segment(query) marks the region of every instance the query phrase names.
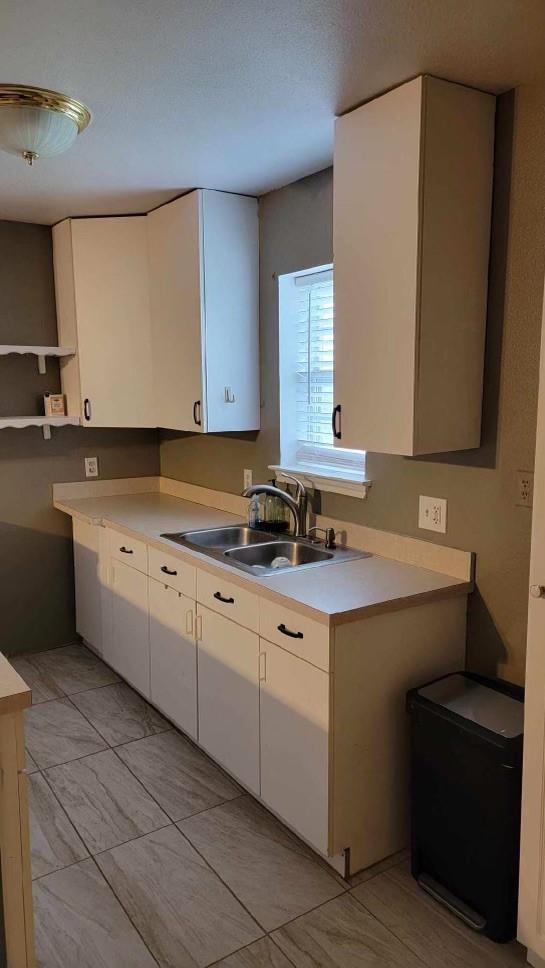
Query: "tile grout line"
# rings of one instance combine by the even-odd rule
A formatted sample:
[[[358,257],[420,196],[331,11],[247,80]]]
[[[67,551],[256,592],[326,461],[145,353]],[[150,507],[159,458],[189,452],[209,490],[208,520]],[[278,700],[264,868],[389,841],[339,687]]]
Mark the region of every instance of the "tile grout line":
[[[110,882],[98,864],[93,856],[90,857],[99,875],[110,890],[117,901],[128,920],[130,925],[132,926],[145,948],[148,952],[153,961],[157,966],[157,968],[161,968],[159,961],[155,957],[151,949],[145,940],[136,924],[134,922],[129,912],[118,895]]]
[[[58,805],[74,831],[78,839],[85,850],[90,857],[90,851],[75,825],[68,814],[62,803],[57,796],[47,777],[43,771],[37,771],[40,776],[42,777],[53,797],[55,801]],[[60,868],[56,868],[56,870],[62,870],[73,865],[71,863]],[[38,879],[40,878],[32,878],[32,880]],[[76,861],[72,863],[77,863],[80,861]],[[46,874],[39,876],[48,876]],[[88,858],[80,858],[84,860]],[[53,873],[54,871],[48,872]]]

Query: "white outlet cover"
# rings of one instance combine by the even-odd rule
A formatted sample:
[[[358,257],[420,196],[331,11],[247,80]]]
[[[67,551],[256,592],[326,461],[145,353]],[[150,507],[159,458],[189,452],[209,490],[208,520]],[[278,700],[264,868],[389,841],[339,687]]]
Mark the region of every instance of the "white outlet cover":
[[[98,457],[88,457],[84,459],[85,467],[85,474],[86,478],[93,478],[98,477]]]
[[[429,530],[440,533],[446,533],[447,527],[447,500],[445,499],[419,495],[419,507],[418,524],[419,528]]]
[[[243,486],[245,490],[247,488],[253,485],[253,469],[244,469],[243,474]]]

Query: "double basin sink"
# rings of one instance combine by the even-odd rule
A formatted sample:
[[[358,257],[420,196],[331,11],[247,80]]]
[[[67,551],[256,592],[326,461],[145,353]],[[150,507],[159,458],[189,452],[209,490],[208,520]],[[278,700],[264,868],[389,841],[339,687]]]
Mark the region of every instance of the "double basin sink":
[[[244,525],[222,527],[178,533],[166,533],[161,536],[179,544],[199,551],[213,558],[221,560],[249,573],[263,577],[280,574],[288,570],[305,568],[368,557],[366,552],[343,547],[330,549],[318,547],[308,539],[282,536],[251,528]]]

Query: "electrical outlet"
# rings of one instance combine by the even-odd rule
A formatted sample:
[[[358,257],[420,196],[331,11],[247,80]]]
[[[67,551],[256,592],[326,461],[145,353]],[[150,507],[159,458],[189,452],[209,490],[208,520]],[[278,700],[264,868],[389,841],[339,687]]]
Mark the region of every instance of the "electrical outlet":
[[[86,478],[98,477],[98,457],[88,457],[84,459],[85,467],[85,474]]]
[[[419,500],[419,506],[418,527],[429,530],[436,532],[446,533],[447,527],[447,500],[443,499],[420,495]]]
[[[244,469],[243,474],[243,484],[244,490],[252,486],[253,482],[253,473],[252,469]]]
[[[533,503],[533,488],[534,476],[533,472],[519,470],[517,473],[517,481],[516,506],[531,508]]]

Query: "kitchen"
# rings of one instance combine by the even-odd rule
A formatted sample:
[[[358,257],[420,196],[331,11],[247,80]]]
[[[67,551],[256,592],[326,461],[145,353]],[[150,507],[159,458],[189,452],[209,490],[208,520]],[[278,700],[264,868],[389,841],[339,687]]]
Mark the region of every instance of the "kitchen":
[[[435,908],[407,874],[408,732],[404,701],[407,689],[461,668],[523,684],[532,512],[518,486],[533,470],[543,278],[543,221],[540,207],[543,87],[490,65],[486,84],[445,60],[443,70],[415,69],[366,86],[340,110],[334,157],[265,191],[199,176],[145,200],[62,197],[58,167],[68,158],[75,172],[102,121],[96,100],[75,84],[64,85],[89,101],[94,119],[65,156],[25,163],[2,154],[15,187],[1,214],[4,346],[71,350],[63,357],[12,353],[5,359],[2,444],[3,651],[33,692],[34,706],[26,714],[27,747],[36,764],[34,816],[60,810],[70,860],[42,856],[34,882],[38,964],[68,963],[51,940],[53,922],[82,947],[75,962],[110,963],[123,956],[135,964],[298,964],[308,922],[346,917],[359,938],[354,964],[443,964],[440,948],[416,949],[394,930],[378,889],[395,891],[443,931],[464,963],[524,963],[521,946],[493,946]],[[335,529],[337,547],[354,549],[355,558],[260,574],[235,564],[236,541],[225,559],[164,536],[246,523],[248,474],[257,485],[298,472],[310,495],[308,528]],[[301,409],[316,431],[308,401],[290,381],[290,297],[328,297],[335,246],[335,403],[352,463],[334,475],[322,452],[297,451],[302,434],[291,427]],[[205,941],[186,947],[211,901],[194,911],[187,897],[202,881],[183,882],[175,865],[154,914],[164,940],[153,933],[149,891],[130,900],[133,863],[153,880],[154,865],[191,851],[219,911]],[[462,226],[458,250],[472,255],[463,286],[416,246],[418,236],[443,231],[445,213]],[[391,330],[352,329],[364,269],[349,262],[366,244],[378,301],[385,292]],[[66,919],[72,890],[103,899],[110,926],[99,938],[86,920]],[[366,141],[383,158],[354,167],[354,146],[371,104],[395,142],[376,136]],[[65,394],[66,426],[34,427],[45,392]],[[470,138],[466,107],[459,130],[444,90],[479,104]],[[214,796],[179,807],[199,770],[205,771]],[[449,506],[438,530],[422,527],[418,499],[429,494],[433,512]],[[434,279],[460,295],[449,326]],[[373,242],[352,235],[374,203],[377,217]],[[262,825],[263,868],[243,844]],[[376,232],[390,217],[397,233],[382,252]],[[113,796],[125,777],[114,821],[98,790]],[[539,953],[539,937],[526,928],[519,940]],[[425,171],[440,174],[437,186],[427,178],[419,209],[419,181]],[[7,427],[13,413],[27,415],[30,429]],[[320,530],[309,554],[330,554]],[[329,951],[323,964],[349,964],[340,951]],[[179,898],[176,924],[168,914],[168,892]],[[439,371],[438,319],[448,365]],[[84,458],[96,458],[97,478],[85,476]],[[100,823],[90,822],[85,797],[94,799]],[[461,345],[456,321],[471,314]],[[184,780],[165,792],[182,761]],[[295,849],[304,859],[301,870],[287,862]],[[225,828],[239,845],[225,854]],[[390,163],[396,168],[389,185],[379,184]],[[426,298],[437,301],[421,326]],[[63,739],[54,750],[47,729]],[[445,190],[446,169],[458,182]],[[380,641],[384,662],[368,642]],[[122,809],[134,797],[134,817]]]

